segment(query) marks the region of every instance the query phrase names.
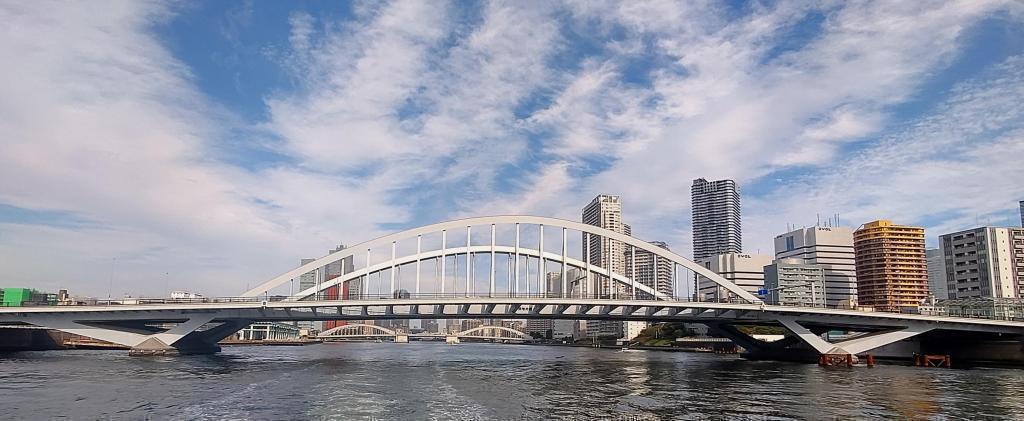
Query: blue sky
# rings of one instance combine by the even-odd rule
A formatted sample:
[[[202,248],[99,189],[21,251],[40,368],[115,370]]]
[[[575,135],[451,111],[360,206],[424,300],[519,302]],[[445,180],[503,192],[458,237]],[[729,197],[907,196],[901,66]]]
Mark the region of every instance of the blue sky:
[[[666,241],[678,252],[689,254],[689,185],[696,177],[737,179],[743,190],[744,240],[747,251],[771,253],[771,239],[789,224],[812,225],[818,215],[842,214],[842,224],[853,227],[879,217],[926,227],[931,244],[940,233],[983,225],[1017,224],[1017,203],[1024,195],[1024,7],[1017,1],[905,2],[622,2],[312,2],[230,1],[189,3],[109,2],[90,3],[0,2],[0,17],[8,24],[0,48],[7,58],[0,95],[0,249],[1,285],[70,289],[87,295],[159,294],[170,277],[175,285],[216,295],[237,293],[339,243],[357,243],[389,231],[462,216],[515,213],[575,218],[596,193],[622,195],[625,217],[640,238]]]

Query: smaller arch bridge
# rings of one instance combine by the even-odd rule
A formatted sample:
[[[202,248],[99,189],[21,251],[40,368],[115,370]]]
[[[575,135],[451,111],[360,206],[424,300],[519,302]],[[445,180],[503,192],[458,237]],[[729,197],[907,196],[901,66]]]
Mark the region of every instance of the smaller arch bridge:
[[[398,335],[396,331],[379,326],[370,324],[356,323],[352,323],[332,328],[317,335],[320,338],[330,338],[334,337],[341,338],[377,338],[394,337]]]
[[[510,328],[502,326],[483,325],[463,331],[451,336],[460,338],[479,339],[494,339],[517,340],[526,341],[531,339],[526,333]]]
[[[323,339],[373,339],[396,338],[400,336],[404,336],[410,339],[443,339],[447,338],[470,339],[497,340],[520,342],[528,341],[532,338],[524,332],[504,326],[488,325],[479,326],[453,334],[435,333],[416,333],[408,334],[379,326],[361,323],[354,323],[333,328],[320,333],[317,337]]]

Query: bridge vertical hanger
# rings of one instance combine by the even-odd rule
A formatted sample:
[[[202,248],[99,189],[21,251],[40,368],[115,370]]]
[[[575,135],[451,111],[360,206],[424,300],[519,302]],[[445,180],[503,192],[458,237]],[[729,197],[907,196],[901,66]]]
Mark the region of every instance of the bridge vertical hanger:
[[[496,231],[496,225],[491,223],[490,240],[490,271],[489,278],[489,297],[494,297],[495,289],[495,284],[496,260],[495,253]]]
[[[613,267],[611,257],[610,255],[606,260],[607,268],[607,276],[608,296],[611,297],[618,298],[616,293],[617,289],[614,283]],[[607,250],[611,250],[612,239],[607,239],[608,243],[608,246]]]
[[[468,298],[470,295],[470,289],[471,267],[472,258],[471,249],[471,226],[467,226],[466,249],[466,288],[465,293]]]
[[[585,287],[582,292],[585,294],[591,294],[591,282],[592,276],[591,272],[590,241],[590,233],[584,232],[584,255],[585,268],[586,276]]]
[[[518,294],[519,290],[519,286],[520,272],[519,263],[520,231],[520,224],[515,222],[514,254],[514,269],[515,286],[514,293]]]
[[[636,261],[635,246],[630,245],[631,263],[630,262],[631,270],[630,284],[631,288],[631,298],[635,300],[636,298],[636,278],[637,274]]]
[[[316,267],[314,274],[314,278],[316,289],[315,300],[319,301],[322,297],[321,287],[322,283],[322,267]]]
[[[655,295],[654,299],[657,299],[657,294],[659,291],[659,283],[660,277],[658,256],[653,254],[653,278],[654,278],[653,282]]]
[[[422,235],[417,235],[416,273],[415,280],[415,292],[418,296],[420,293],[420,281],[421,259]]]
[[[391,248],[391,259],[390,282],[390,289],[387,295],[392,296],[396,292],[395,290],[396,268],[395,261],[397,257],[397,241],[392,241]]]
[[[545,272],[544,243],[544,225],[539,223],[539,251],[538,274],[538,286],[541,290],[541,296],[545,298],[547,297],[547,289],[545,279],[546,275]]]
[[[672,280],[671,296],[670,296],[672,300],[675,300],[676,296],[677,287],[678,281],[677,273],[678,265],[674,262],[672,262],[671,278]]]
[[[446,230],[441,230],[441,241],[440,272],[440,293],[443,297],[445,292],[446,262],[446,245],[447,241]]]
[[[568,296],[567,294],[568,290],[567,288],[568,284],[567,273],[567,228],[562,227],[562,235],[561,239],[562,243],[561,252],[562,257],[561,268],[561,297],[564,298]]]
[[[371,249],[367,247],[366,262],[366,271],[363,288],[361,289],[361,293],[364,297],[369,293],[370,274],[369,269],[370,271],[371,255]]]

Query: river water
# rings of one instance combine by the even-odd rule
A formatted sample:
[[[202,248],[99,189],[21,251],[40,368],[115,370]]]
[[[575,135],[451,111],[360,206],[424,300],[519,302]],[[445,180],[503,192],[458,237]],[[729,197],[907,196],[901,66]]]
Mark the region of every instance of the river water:
[[[454,347],[438,343],[415,342],[408,344],[378,343],[342,343],[292,347],[227,347],[218,355],[171,357],[129,357],[125,351],[59,351],[0,354],[0,418],[13,419],[548,419],[861,419],[865,418],[1006,419],[1024,418],[1024,369],[931,369],[884,365],[873,368],[825,368],[805,364],[743,361],[734,355],[642,351],[622,352],[606,349],[463,343]]]

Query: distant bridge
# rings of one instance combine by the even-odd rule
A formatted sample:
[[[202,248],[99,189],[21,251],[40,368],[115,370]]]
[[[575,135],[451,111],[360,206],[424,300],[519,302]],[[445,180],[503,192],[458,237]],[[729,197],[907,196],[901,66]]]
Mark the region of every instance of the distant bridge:
[[[935,333],[1019,338],[1024,332],[1024,323],[1017,321],[873,312],[828,308],[767,305],[755,296],[704,267],[670,251],[629,236],[577,222],[533,216],[493,216],[450,221],[392,234],[328,255],[273,278],[235,298],[209,298],[197,300],[140,300],[135,303],[101,303],[107,305],[0,308],[0,324],[27,324],[51,328],[132,347],[135,354],[217,352],[216,342],[255,321],[272,321],[420,319],[533,319],[602,320],[703,323],[752,352],[769,354],[802,349],[821,354],[860,354],[897,341]],[[702,275],[728,293],[721,303],[693,301],[677,295],[678,279],[692,279],[692,275]],[[592,248],[611,246],[627,255],[624,274],[591,262]],[[785,340],[766,344],[742,333],[738,325],[782,326],[790,333]],[[635,277],[637,256],[653,259],[654,269],[667,266],[672,274],[668,286],[658,279],[642,280]],[[309,272],[316,278],[313,286],[285,295],[276,293]],[[821,334],[829,330],[857,331],[863,333],[837,342],[827,342]],[[329,280],[328,266],[351,261],[352,270]],[[569,253],[570,231],[580,235],[580,257]],[[456,237],[457,233],[464,234],[462,245],[452,245]],[[497,241],[499,231],[512,241]]]
[[[452,338],[463,339],[474,339],[513,342],[524,342],[530,340],[530,336],[518,330],[502,326],[483,325],[452,334],[438,333],[405,333],[370,324],[356,323],[336,327],[320,333],[317,337],[323,339],[392,339],[404,337],[411,339],[444,340]]]

